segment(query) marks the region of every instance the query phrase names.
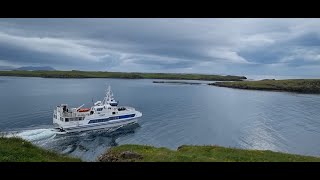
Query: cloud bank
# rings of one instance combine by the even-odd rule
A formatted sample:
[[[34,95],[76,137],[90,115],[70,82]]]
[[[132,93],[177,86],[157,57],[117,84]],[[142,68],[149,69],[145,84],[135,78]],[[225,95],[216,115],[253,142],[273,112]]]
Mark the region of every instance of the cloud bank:
[[[250,74],[263,75],[305,75],[320,76],[320,19],[66,19],[0,19],[0,66],[51,66],[57,69],[68,70],[75,69],[86,70],[144,72],[173,72],[246,75]]]

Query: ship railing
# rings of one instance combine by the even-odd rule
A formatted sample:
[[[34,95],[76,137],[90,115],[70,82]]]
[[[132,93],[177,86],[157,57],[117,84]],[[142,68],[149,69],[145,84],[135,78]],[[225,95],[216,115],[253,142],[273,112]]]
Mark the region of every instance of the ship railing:
[[[119,107],[123,107],[129,110],[135,110],[135,108],[127,106],[121,106]]]
[[[80,113],[74,112],[76,113],[72,112],[65,112],[61,115],[63,115],[63,117],[69,117],[67,118],[78,117],[83,117],[85,115],[89,115],[89,113],[83,114],[85,113]]]

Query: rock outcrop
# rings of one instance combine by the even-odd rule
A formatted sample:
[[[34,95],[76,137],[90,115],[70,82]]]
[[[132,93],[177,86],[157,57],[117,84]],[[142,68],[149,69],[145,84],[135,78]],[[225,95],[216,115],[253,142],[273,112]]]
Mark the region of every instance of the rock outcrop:
[[[129,162],[137,160],[143,159],[143,156],[135,152],[131,151],[126,151],[118,153],[111,153],[111,151],[107,151],[105,154],[101,155],[98,159],[99,162]]]

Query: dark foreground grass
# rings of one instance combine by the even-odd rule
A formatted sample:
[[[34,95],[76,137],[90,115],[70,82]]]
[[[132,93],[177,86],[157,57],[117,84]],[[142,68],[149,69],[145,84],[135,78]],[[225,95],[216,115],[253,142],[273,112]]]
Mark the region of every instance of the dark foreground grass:
[[[249,150],[230,148],[223,147],[217,146],[189,146],[185,145],[178,148],[176,151],[165,148],[156,148],[151,146],[137,145],[123,145],[114,147],[109,150],[103,155],[98,159],[103,162],[108,160],[113,159],[113,161],[127,161],[158,162],[310,162],[320,162],[320,158],[318,157],[305,156],[290,154],[269,151],[255,150]],[[133,158],[129,159],[121,157],[121,153],[128,151],[139,154],[143,158]]]
[[[208,84],[211,85],[222,87],[226,87],[242,89],[262,90],[279,91],[295,92],[300,93],[320,93],[320,79],[291,79],[289,80],[267,80],[253,81],[231,82],[218,82]]]
[[[32,77],[55,78],[113,78],[136,79],[164,79],[187,80],[201,80],[224,81],[240,81],[247,78],[243,76],[234,76],[226,75],[228,76],[216,75],[190,74],[186,74],[164,73],[132,73],[116,72],[82,71],[74,71],[76,70],[70,71],[23,71],[15,70],[13,71],[0,71],[0,76],[9,76],[28,77]]]
[[[172,150],[165,148],[158,148],[150,146],[138,145],[121,145],[110,149],[104,154],[99,157],[97,161],[106,162],[104,161],[137,162],[320,162],[320,158],[318,157],[305,156],[268,151],[239,149],[216,146],[189,146],[185,145],[180,147],[176,150]],[[0,137],[0,162],[79,162],[82,160],[63,155],[37,147],[26,141],[19,138],[8,138]],[[123,152],[131,152],[131,157],[123,156]]]
[[[57,153],[42,149],[42,148],[33,145],[29,142],[26,141],[19,138],[8,138],[0,137],[0,162],[78,162],[82,161],[80,159],[68,157],[64,155],[61,155]]]

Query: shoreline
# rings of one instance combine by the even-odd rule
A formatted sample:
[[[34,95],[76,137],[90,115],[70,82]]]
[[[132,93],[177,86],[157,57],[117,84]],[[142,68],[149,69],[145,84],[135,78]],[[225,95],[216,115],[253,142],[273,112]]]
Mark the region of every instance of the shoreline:
[[[28,77],[56,78],[72,79],[73,78],[79,79],[88,78],[108,78],[131,79],[155,79],[178,80],[194,80],[215,81],[241,81],[247,79],[245,76],[221,75],[217,75],[195,74],[161,73],[139,73],[113,72],[91,71],[74,71],[76,70],[70,71],[19,71],[15,70],[13,71],[0,71],[0,76]]]
[[[306,94],[320,94],[320,79],[296,79],[278,80],[268,79],[266,80],[252,81],[230,82],[219,82],[209,83],[208,85],[220,87],[232,88],[235,89],[252,90],[280,92],[288,92]]]
[[[187,74],[173,74],[131,73],[124,73],[102,72],[93,72],[95,74],[90,74],[91,72],[80,72],[81,76],[79,76],[78,71],[63,71],[63,74],[59,71],[0,71],[0,77],[17,77],[40,78],[63,79],[95,79],[100,78],[121,79],[125,80],[129,79],[134,80],[145,79],[149,79],[153,80],[153,83],[166,84],[176,84],[199,85],[205,85],[237,89],[248,90],[268,91],[273,92],[286,92],[304,94],[320,94],[320,79],[284,79],[280,80],[270,79],[256,80],[252,80],[244,79],[247,77],[237,76],[229,76],[209,75]],[[206,82],[187,82],[189,81],[208,81]],[[83,73],[88,73],[87,76],[83,76]],[[230,80],[230,78],[236,78],[236,80]],[[139,77],[135,75],[140,74]]]
[[[226,147],[214,145],[183,145],[174,150],[163,147],[156,147],[148,145],[125,144],[123,145],[112,147],[108,149],[104,153],[97,157],[95,162],[320,162],[320,157],[316,156],[293,154],[291,153],[277,152],[269,150],[263,150],[243,149],[230,147]],[[0,162],[85,162],[79,158],[44,149],[20,138],[14,137],[9,138],[1,137],[0,140]]]
[[[100,162],[320,162],[320,157],[304,155],[293,154],[281,152],[277,152],[269,150],[261,150],[241,149],[237,148],[227,147],[212,145],[204,145],[200,146],[194,145],[183,145],[179,147],[175,150],[171,150],[167,148],[163,147],[157,147],[146,145],[125,144],[127,145],[122,145],[113,147],[108,150],[96,159]]]
[[[192,85],[196,85],[207,84],[205,83],[192,82],[178,81],[153,81],[153,83],[168,84],[185,84]]]

